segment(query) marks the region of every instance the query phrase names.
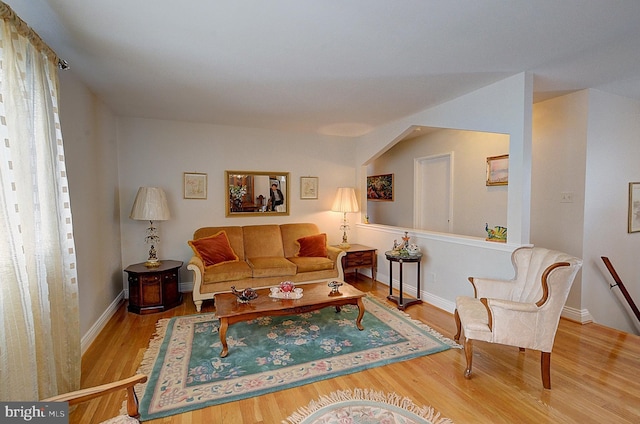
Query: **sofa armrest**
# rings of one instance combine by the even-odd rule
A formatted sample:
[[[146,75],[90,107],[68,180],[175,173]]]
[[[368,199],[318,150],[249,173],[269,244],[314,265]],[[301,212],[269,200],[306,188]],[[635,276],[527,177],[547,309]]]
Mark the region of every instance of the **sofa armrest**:
[[[190,260],[187,266],[187,269],[193,271],[193,300],[197,311],[200,312],[203,299],[201,292],[201,286],[203,281],[204,275],[204,263],[199,257],[193,256]]]
[[[347,254],[344,250],[328,245],[327,247],[327,251],[329,259],[330,259],[336,263],[336,269],[338,270],[338,274],[337,279],[344,282],[344,272],[342,264],[342,258]]]
[[[189,269],[195,272],[198,271],[202,276],[204,273],[204,264],[202,260],[196,256],[193,256],[190,260],[187,266],[187,269]]]
[[[329,246],[328,244],[327,248],[327,252],[329,259],[331,259],[333,261],[337,260],[338,256],[342,250],[333,246]]]

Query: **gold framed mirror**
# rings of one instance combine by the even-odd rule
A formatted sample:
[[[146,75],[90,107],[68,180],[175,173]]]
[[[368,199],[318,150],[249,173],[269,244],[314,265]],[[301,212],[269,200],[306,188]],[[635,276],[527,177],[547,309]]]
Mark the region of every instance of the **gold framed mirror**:
[[[226,217],[265,215],[289,215],[289,172],[243,171],[227,171],[225,173],[226,194],[225,199]]]

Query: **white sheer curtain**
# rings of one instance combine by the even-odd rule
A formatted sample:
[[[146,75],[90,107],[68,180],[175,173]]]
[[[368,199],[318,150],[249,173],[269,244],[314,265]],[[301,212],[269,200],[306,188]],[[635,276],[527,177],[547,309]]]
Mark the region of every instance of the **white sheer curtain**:
[[[57,56],[13,12],[5,3],[0,3],[0,195],[0,401],[35,400],[79,388],[80,354],[79,318],[74,244],[70,205],[58,111],[58,97]]]

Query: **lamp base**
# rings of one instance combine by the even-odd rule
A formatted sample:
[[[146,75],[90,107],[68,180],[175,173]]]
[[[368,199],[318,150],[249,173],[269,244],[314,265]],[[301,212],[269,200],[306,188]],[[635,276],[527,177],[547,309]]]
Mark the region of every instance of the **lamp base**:
[[[341,242],[338,246],[339,248],[345,250],[350,248],[350,244],[348,242],[347,234],[348,226],[345,218],[344,222],[341,228],[343,231],[342,244]]]
[[[162,264],[161,263],[159,260],[155,259],[149,259],[143,264],[148,268],[153,268],[158,267]]]
[[[154,268],[160,266],[161,262],[159,261],[157,257],[157,253],[154,245],[152,243],[151,245],[147,261],[145,262],[145,266],[148,268]]]

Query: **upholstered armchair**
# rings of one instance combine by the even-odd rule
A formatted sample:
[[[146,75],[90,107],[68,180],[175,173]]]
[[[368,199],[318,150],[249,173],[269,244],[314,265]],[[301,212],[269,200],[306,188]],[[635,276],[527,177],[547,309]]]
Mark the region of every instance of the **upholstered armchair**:
[[[115,382],[67,393],[49,398],[42,401],[55,402],[68,402],[69,406],[84,402],[116,391],[123,390],[127,390],[127,399],[126,404],[127,414],[117,416],[101,423],[102,424],[130,424],[139,423],[138,419],[140,415],[138,407],[138,399],[134,390],[134,386],[139,383],[143,383],[147,381],[147,376],[142,374],[137,375],[121,380]]]
[[[474,289],[474,297],[462,296],[457,297],[455,316],[457,332],[454,338],[457,342],[464,332],[464,348],[467,365],[465,372],[466,379],[471,377],[473,353],[472,340],[476,340],[519,347],[521,352],[526,348],[541,351],[541,370],[543,385],[546,389],[550,389],[550,358],[556,332],[562,310],[575,277],[582,264],[582,260],[561,252],[535,247],[521,247],[512,252],[512,261],[515,271],[515,277],[510,280],[503,280],[472,277],[468,278]]]

